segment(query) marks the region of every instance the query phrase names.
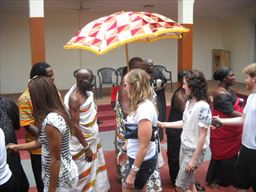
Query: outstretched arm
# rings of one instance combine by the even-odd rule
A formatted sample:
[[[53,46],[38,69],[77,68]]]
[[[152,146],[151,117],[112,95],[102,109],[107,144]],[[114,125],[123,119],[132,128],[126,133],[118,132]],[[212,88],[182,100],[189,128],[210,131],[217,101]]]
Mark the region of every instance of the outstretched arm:
[[[14,151],[30,150],[34,150],[40,148],[41,146],[41,144],[37,141],[39,140],[34,140],[36,141],[32,141],[28,143],[20,144],[13,144],[11,143],[7,145],[7,149]]]
[[[173,122],[161,122],[159,120],[157,124],[159,128],[174,128],[178,129],[183,127],[183,121],[181,120]]]
[[[224,125],[231,125],[229,126],[242,125],[243,123],[245,118],[245,114],[242,114],[244,115],[240,117],[228,118],[221,118],[217,116],[215,116],[213,117],[213,121],[219,122]]]

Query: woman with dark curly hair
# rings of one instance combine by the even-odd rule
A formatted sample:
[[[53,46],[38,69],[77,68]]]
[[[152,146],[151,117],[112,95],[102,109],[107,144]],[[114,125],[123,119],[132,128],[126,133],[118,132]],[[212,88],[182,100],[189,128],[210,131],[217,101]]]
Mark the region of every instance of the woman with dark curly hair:
[[[188,98],[187,102],[186,102],[182,120],[173,122],[158,122],[159,127],[164,128],[183,128],[181,136],[180,156],[179,159],[180,163],[180,167],[177,178],[175,183],[177,191],[197,191],[194,183],[195,181],[195,172],[198,167],[204,159],[204,155],[209,143],[209,137],[210,135],[208,129],[210,128],[212,117],[209,103],[210,103],[208,92],[207,83],[203,74],[203,73],[197,70],[192,70],[187,73],[183,79],[183,88]]]

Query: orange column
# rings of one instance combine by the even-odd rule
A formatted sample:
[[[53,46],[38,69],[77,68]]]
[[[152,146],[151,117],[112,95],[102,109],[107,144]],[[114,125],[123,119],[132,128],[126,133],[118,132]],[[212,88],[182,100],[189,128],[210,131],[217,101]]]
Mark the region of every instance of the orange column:
[[[188,28],[191,30],[187,33],[183,33],[182,36],[183,36],[181,40],[180,38],[178,41],[178,71],[183,70],[188,70],[192,69],[193,63],[193,35],[192,24],[181,24],[187,28]]]
[[[44,18],[43,18],[37,17],[39,18],[30,18],[30,34],[31,44],[31,48],[32,64],[34,64],[37,62],[41,61],[45,61],[45,43],[44,24]]]
[[[193,14],[194,4],[195,0],[178,0],[178,22],[184,26],[190,29],[191,30],[187,33],[182,34],[182,39],[178,40],[178,71],[183,70],[191,70],[193,67]]]
[[[31,50],[32,64],[34,64],[37,62],[41,61],[45,61],[45,41],[44,22],[44,0],[36,0],[38,1],[33,0],[29,0],[29,6],[30,16],[29,20],[30,24],[30,30]]]

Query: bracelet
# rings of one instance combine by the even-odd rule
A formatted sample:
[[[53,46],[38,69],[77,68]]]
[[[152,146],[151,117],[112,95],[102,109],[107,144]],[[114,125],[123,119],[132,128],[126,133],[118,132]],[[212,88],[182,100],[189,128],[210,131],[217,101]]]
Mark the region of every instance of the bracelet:
[[[87,151],[90,147],[90,145],[86,145],[88,146],[84,147],[84,150]]]
[[[132,165],[131,170],[137,173],[138,172],[140,168],[136,167],[138,166]]]

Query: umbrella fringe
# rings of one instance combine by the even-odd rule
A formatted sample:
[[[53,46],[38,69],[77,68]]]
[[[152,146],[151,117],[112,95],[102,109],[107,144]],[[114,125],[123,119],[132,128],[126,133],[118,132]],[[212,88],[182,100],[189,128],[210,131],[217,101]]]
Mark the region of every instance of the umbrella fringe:
[[[181,34],[178,33],[188,32],[189,32],[189,29],[184,27],[180,28],[182,27],[179,28],[175,27],[177,28],[168,29],[164,29],[153,34],[149,34],[137,36],[121,42],[116,43],[108,47],[102,51],[97,50],[94,48],[84,45],[72,45],[72,43],[69,43],[64,46],[64,49],[82,49],[87,50],[97,55],[103,55],[112,50],[122,45],[137,41],[144,42],[153,42],[158,40],[174,38],[179,39],[181,38]],[[177,33],[177,34],[170,35],[161,37],[160,35],[165,34],[167,33]],[[151,40],[147,40],[147,38],[152,38]]]

